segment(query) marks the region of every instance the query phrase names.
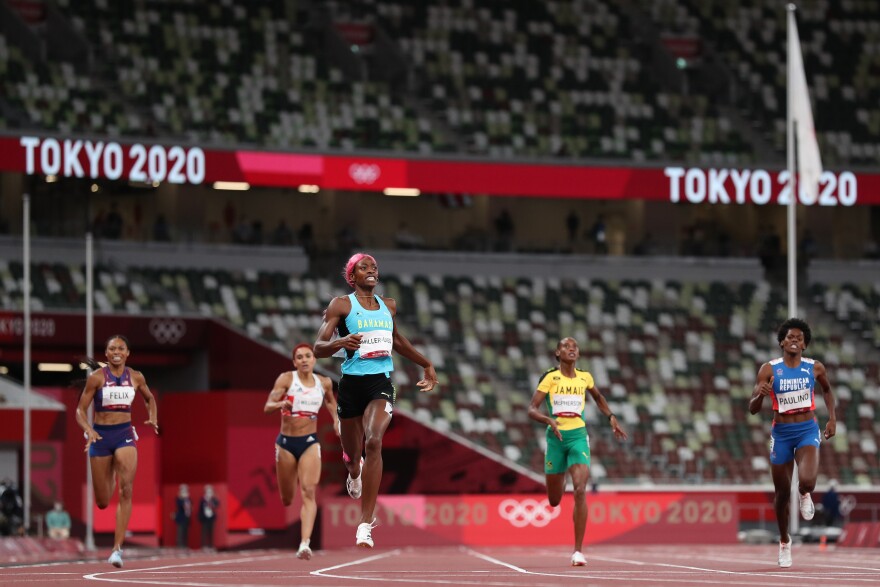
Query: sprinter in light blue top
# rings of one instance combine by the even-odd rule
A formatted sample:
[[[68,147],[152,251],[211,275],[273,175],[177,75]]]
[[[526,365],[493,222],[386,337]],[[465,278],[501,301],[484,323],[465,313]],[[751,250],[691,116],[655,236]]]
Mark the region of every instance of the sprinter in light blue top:
[[[345,350],[345,358],[341,370],[344,375],[370,375],[382,373],[389,376],[394,367],[391,355],[393,344],[394,323],[392,315],[381,296],[371,296],[378,304],[378,309],[366,309],[360,302],[356,294],[352,293],[348,295],[351,306],[350,312],[337,327],[339,338],[354,334],[362,335],[358,349],[354,350]]]
[[[382,438],[390,423],[396,392],[390,377],[393,367],[391,352],[395,352],[424,368],[424,378],[415,385],[423,391],[431,391],[438,382],[432,363],[419,352],[395,326],[397,307],[395,299],[382,297],[373,293],[379,278],[377,261],[370,255],[358,253],[350,258],[344,269],[343,276],[354,291],[350,295],[334,298],[328,306],[314,346],[315,357],[322,358],[333,356],[337,351],[345,351],[337,402],[344,461],[349,474],[345,484],[349,494],[354,499],[361,498],[361,517],[356,534],[356,546],[373,548],[372,530],[375,525],[374,514],[382,472]],[[335,330],[339,336],[331,341]]]

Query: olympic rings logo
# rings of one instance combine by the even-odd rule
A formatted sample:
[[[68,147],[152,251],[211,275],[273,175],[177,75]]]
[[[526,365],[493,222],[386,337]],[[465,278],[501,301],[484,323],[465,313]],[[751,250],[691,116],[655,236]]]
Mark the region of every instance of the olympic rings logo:
[[[545,527],[554,519],[560,515],[560,508],[551,507],[547,499],[540,501],[528,498],[519,502],[513,499],[505,499],[499,505],[499,515],[517,528],[524,528],[530,525],[536,527]]]
[[[149,324],[149,332],[159,344],[175,344],[181,340],[186,333],[187,329],[185,321],[181,319],[175,319],[153,318]]]
[[[375,164],[364,164],[352,163],[349,168],[349,175],[354,182],[360,185],[370,185],[376,182],[381,175],[381,168]]]

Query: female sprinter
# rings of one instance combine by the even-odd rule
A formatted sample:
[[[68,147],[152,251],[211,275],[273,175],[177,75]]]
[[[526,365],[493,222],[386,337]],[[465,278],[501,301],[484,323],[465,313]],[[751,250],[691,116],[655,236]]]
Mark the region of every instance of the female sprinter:
[[[756,414],[761,410],[765,396],[772,396],[773,421],[771,426],[770,457],[771,469],[775,490],[774,504],[780,536],[778,567],[787,568],[792,566],[791,539],[789,532],[791,487],[794,461],[798,466],[799,511],[806,521],[814,518],[815,508],[810,494],[815,487],[818,474],[820,437],[819,427],[815,414],[815,382],[821,383],[829,418],[824,430],[824,439],[830,439],[836,432],[835,401],[825,367],[821,362],[801,356],[811,341],[811,329],[806,322],[797,318],[791,318],[782,323],[777,333],[777,341],[784,355],[763,364],[758,371],[756,384],[749,403],[750,414]]]
[[[150,425],[158,436],[157,411],[155,399],[148,387],[143,374],[125,366],[130,353],[128,341],[124,336],[114,335],[107,340],[105,354],[108,364],[102,367],[92,359],[87,359],[88,365],[94,369],[87,380],[76,410],[76,421],[83,430],[87,440],[85,450],[89,453],[95,501],[99,509],[104,509],[108,506],[118,477],[119,483],[119,502],[116,514],[116,524],[113,550],[108,560],[114,567],[123,567],[122,546],[132,510],[132,489],[137,466],[136,433],[131,421],[132,403],[137,392],[143,398],[149,417],[145,424]],[[94,424],[90,425],[87,414],[88,406],[94,401]]]
[[[601,413],[608,418],[614,434],[618,440],[625,440],[627,435],[610,409],[604,397],[596,387],[592,376],[589,372],[577,370],[575,365],[579,355],[579,348],[575,338],[568,337],[559,341],[555,353],[560,365],[544,373],[529,405],[528,414],[531,419],[547,425],[545,466],[548,500],[551,506],[558,507],[564,492],[566,470],[571,475],[574,492],[574,552],[571,558],[572,566],[584,566],[586,562],[582,549],[587,519],[586,488],[589,477],[590,455],[589,438],[583,416],[586,406],[586,392],[590,393]],[[543,414],[539,408],[543,402],[552,417]]]
[[[349,473],[346,485],[349,495],[355,499],[361,497],[362,512],[356,535],[356,545],[371,548],[374,544],[371,532],[375,525],[374,512],[383,469],[382,440],[391,420],[396,391],[390,378],[393,365],[391,355],[392,349],[424,369],[424,378],[416,384],[423,391],[431,391],[438,382],[432,363],[415,349],[396,326],[397,304],[395,300],[373,294],[379,278],[377,262],[372,256],[358,252],[350,258],[345,267],[343,276],[354,291],[350,295],[335,298],[329,304],[315,344],[315,355],[320,358],[329,357],[343,348],[345,354],[339,386],[338,403],[344,461]],[[338,332],[338,338],[330,341],[334,331]],[[365,451],[365,462],[360,458]]]
[[[310,540],[317,514],[317,507],[315,493],[321,474],[321,460],[320,445],[317,438],[317,419],[320,406],[324,404],[334,420],[333,428],[338,433],[337,405],[332,390],[332,384],[329,378],[313,373],[316,358],[310,345],[304,343],[296,345],[291,354],[295,370],[285,372],[279,375],[264,407],[265,414],[281,410],[281,430],[276,440],[276,470],[281,499],[285,507],[293,502],[296,486],[298,479],[303,502],[301,509],[301,541],[297,554],[298,558],[307,560],[311,558]]]

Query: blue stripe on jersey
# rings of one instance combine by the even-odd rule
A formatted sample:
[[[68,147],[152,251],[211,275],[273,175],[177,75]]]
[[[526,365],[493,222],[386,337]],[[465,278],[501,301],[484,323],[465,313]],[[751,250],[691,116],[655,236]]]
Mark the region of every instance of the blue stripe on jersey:
[[[380,296],[374,296],[379,305],[379,310],[367,310],[362,307],[354,293],[348,295],[351,303],[351,310],[343,322],[339,325],[338,332],[341,337],[352,334],[381,330],[393,331],[393,317]],[[393,372],[393,362],[391,356],[368,359],[362,359],[357,351],[346,351],[346,357],[341,368],[342,374],[357,375],[370,375]]]

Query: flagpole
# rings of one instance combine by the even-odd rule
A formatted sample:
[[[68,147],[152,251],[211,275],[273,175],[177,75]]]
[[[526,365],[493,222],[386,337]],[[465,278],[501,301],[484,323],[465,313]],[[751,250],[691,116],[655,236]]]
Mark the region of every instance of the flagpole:
[[[788,284],[788,318],[797,316],[796,232],[796,208],[799,188],[795,166],[795,133],[794,102],[795,94],[792,87],[792,79],[794,63],[792,57],[794,50],[800,51],[800,46],[792,48],[793,41],[794,13],[797,7],[790,2],[787,6],[787,36],[788,42],[787,59],[787,165],[790,179],[791,195],[787,209]],[[799,477],[797,465],[795,461],[792,474],[789,510],[789,522],[790,542],[799,529]]]
[[[799,191],[799,186],[795,166],[795,137],[794,126],[796,122],[793,115],[794,109],[794,93],[791,81],[793,64],[791,55],[794,48],[790,46],[792,42],[792,33],[791,29],[794,25],[794,13],[797,7],[791,3],[787,5],[788,15],[788,41],[789,45],[787,53],[788,58],[787,69],[787,166],[790,180],[791,196],[787,211],[788,289],[788,317],[794,317],[798,315],[797,304],[797,280],[796,209]],[[800,52],[800,46],[796,48]]]

